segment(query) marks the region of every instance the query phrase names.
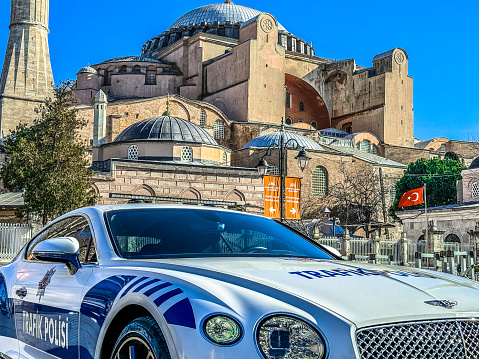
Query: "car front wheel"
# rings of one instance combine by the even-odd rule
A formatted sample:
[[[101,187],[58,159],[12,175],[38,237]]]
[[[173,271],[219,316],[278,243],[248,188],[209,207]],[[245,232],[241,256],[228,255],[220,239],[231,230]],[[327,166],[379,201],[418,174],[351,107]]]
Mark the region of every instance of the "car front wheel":
[[[141,317],[134,320],[127,325],[120,334],[118,339],[115,345],[111,359],[171,359],[162,333],[156,321],[151,317]]]

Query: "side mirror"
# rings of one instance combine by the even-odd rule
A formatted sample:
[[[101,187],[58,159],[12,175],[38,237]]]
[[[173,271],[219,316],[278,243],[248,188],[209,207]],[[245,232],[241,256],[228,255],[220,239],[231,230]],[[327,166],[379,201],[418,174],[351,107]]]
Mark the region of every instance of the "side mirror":
[[[65,263],[71,275],[76,273],[81,266],[81,265],[78,259],[79,251],[79,244],[76,238],[70,237],[59,237],[57,238],[50,238],[39,243],[33,248],[32,254],[34,258],[40,261],[44,261]]]

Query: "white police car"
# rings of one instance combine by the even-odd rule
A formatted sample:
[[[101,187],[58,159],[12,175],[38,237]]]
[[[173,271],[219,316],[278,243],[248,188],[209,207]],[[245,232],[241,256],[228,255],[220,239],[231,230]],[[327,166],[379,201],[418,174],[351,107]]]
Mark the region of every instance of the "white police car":
[[[12,263],[0,268],[0,358],[63,358],[166,359],[275,358],[300,359],[323,358],[337,359],[348,358],[479,358],[479,283],[444,274],[398,267],[371,266],[337,260],[334,255],[278,223],[260,216],[202,207],[146,205],[82,207],[51,222],[23,249]]]

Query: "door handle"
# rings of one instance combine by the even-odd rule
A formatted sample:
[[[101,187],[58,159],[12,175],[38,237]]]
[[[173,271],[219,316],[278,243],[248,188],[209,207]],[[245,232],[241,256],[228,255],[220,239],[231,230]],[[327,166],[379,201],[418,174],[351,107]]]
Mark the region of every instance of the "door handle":
[[[25,286],[24,286],[21,288],[16,290],[16,295],[22,298],[22,300],[27,294],[27,290]]]

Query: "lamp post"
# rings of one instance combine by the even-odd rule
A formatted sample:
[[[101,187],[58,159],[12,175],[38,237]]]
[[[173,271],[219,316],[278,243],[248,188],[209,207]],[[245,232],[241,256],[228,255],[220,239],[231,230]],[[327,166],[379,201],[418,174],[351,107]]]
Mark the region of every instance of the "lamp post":
[[[274,148],[279,148],[279,171],[281,179],[280,192],[280,218],[282,222],[285,217],[285,182],[287,166],[287,148],[295,150],[300,149],[297,156],[295,158],[302,172],[308,165],[310,158],[304,147],[299,144],[297,140],[292,138],[284,142],[284,121],[282,117],[280,133],[280,144],[274,143],[270,144],[256,167],[260,176],[267,175],[268,165],[264,158],[271,155]]]

